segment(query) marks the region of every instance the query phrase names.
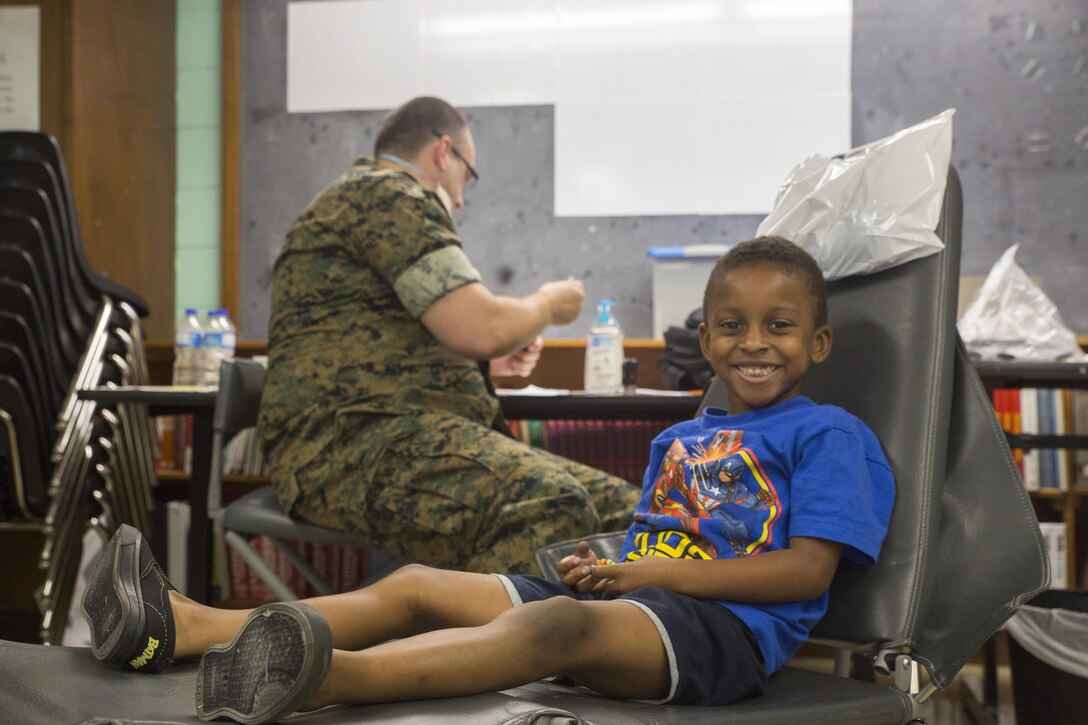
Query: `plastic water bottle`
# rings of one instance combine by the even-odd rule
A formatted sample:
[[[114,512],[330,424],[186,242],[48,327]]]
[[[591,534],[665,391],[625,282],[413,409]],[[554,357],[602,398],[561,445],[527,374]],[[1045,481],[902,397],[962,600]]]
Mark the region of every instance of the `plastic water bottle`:
[[[602,299],[597,306],[597,317],[587,336],[585,354],[584,387],[587,392],[599,394],[619,394],[623,392],[622,368],[624,358],[623,343],[624,339],[623,332],[613,313],[614,302],[609,299]]]
[[[194,385],[198,383],[199,373],[199,360],[203,329],[196,310],[188,307],[177,323],[175,333],[173,380],[173,385]]]
[[[202,372],[200,383],[209,386],[217,386],[219,381],[220,364],[223,359],[233,359],[236,347],[236,329],[229,319],[227,311],[222,309],[209,311],[202,340],[201,353],[201,366]]]
[[[236,353],[237,339],[237,331],[235,326],[230,319],[228,310],[221,309],[219,319],[221,327],[220,349],[221,353],[220,359],[233,359]],[[219,365],[217,361],[216,366],[216,374],[218,375],[219,369]]]

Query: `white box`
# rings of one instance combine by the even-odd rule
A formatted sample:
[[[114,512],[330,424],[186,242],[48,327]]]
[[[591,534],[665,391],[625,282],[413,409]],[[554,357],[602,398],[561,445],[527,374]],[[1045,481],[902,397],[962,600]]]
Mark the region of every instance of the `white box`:
[[[1040,527],[1047,550],[1051,572],[1050,589],[1064,589],[1068,587],[1067,574],[1067,553],[1068,549],[1067,532],[1064,522],[1041,522]]]
[[[191,515],[191,508],[187,501],[167,501],[167,577],[172,585],[182,594],[186,595],[188,591],[187,582],[187,544],[189,536]]]
[[[717,259],[729,249],[728,245],[707,244],[670,247],[652,247],[647,250],[647,255],[652,261],[652,302],[653,338],[663,339],[665,330],[671,326],[682,327],[691,312],[702,306],[704,290],[711,271]]]

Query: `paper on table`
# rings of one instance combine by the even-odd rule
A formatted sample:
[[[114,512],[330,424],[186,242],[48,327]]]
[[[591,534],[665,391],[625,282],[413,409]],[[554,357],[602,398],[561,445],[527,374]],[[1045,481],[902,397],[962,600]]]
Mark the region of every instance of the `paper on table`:
[[[561,389],[545,388],[531,384],[523,388],[499,388],[495,390],[498,395],[511,395],[528,396],[551,397],[557,396],[570,395],[571,391],[567,389]]]
[[[550,397],[574,395],[579,396],[587,396],[600,395],[596,393],[589,393],[583,390],[576,390],[545,388],[531,384],[523,388],[499,388],[495,391],[499,395]],[[638,387],[635,395],[646,396],[677,397],[684,397],[692,395],[687,391],[680,391],[646,388]]]

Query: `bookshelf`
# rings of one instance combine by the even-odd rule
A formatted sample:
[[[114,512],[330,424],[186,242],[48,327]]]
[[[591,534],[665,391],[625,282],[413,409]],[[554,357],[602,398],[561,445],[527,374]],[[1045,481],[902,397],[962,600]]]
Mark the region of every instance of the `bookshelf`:
[[[1068,588],[1082,588],[1087,586],[1088,540],[1088,484],[1083,473],[1078,473],[1074,455],[1059,456],[1056,468],[1049,471],[1050,480],[1033,479],[1028,459],[1033,453],[1054,450],[1088,450],[1088,430],[1076,426],[1072,400],[1088,391],[1088,363],[997,362],[979,361],[973,364],[988,391],[999,397],[1002,390],[1027,391],[1033,390],[1052,391],[1072,390],[1077,392],[1066,397],[1067,403],[1058,406],[1066,421],[1063,432],[1019,433],[1007,432],[1010,447],[1024,451],[1021,463],[1036,512],[1041,522],[1059,522],[1064,528],[1066,537],[1066,580]],[[1055,482],[1061,482],[1055,486],[1042,485]],[[1041,485],[1032,491],[1036,481]]]

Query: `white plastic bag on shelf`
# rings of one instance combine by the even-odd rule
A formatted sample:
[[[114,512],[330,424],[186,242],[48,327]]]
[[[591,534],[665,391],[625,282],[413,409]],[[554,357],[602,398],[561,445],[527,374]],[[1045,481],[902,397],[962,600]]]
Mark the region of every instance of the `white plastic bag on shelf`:
[[[1073,362],[1088,359],[1077,344],[1076,335],[1063,322],[1055,305],[1014,260],[1019,244],[1014,244],[1002,254],[958,322],[958,330],[970,353],[984,359]]]
[[[796,242],[816,259],[828,280],[874,272],[939,252],[945,246],[935,233],[940,216],[951,154],[953,109],[949,109],[929,119],[886,138],[830,158],[814,154],[794,168],[780,187],[773,210],[759,226],[758,235],[779,235]]]
[[[1088,678],[1088,613],[1056,608],[1043,608],[1024,604],[1005,625],[1008,631],[1024,649],[1040,660],[1059,670],[1081,678]]]

